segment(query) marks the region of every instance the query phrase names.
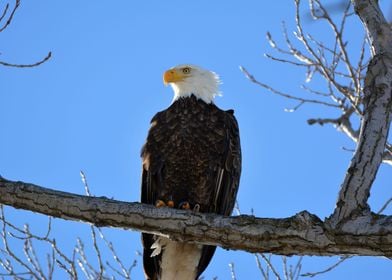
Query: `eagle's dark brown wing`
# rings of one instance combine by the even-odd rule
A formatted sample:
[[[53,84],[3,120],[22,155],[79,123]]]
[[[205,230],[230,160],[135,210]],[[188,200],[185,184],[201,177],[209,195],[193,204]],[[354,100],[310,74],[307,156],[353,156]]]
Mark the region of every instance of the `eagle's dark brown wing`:
[[[152,166],[150,160],[151,155],[147,148],[147,143],[150,146],[156,144],[151,142],[156,138],[152,137],[148,137],[148,141],[143,147],[141,153],[143,164],[142,177],[141,200],[142,203],[150,204],[154,204],[157,199],[156,197],[159,189],[162,185],[163,159],[160,159],[159,154],[155,154]],[[160,269],[159,264],[161,260],[161,255],[151,257],[153,250],[151,247],[154,242],[154,236],[150,234],[142,233],[142,244],[144,249],[143,256],[143,264],[145,275],[147,280],[158,280],[158,277]],[[154,133],[156,133],[154,127],[160,119],[160,112],[154,116],[151,122],[151,127],[149,132],[149,136]]]
[[[215,202],[212,206],[209,212],[215,213],[228,216],[231,214],[235,204],[239,183],[241,171],[241,152],[239,132],[238,124],[234,116],[233,109],[225,112],[226,121],[225,122],[227,135],[226,136],[226,145],[220,166],[217,167],[216,176],[216,180],[214,200]],[[211,260],[216,249],[215,246],[204,245],[198,268],[198,278],[206,268]]]
[[[142,150],[143,167],[141,199],[142,203],[154,204],[157,199],[165,199],[172,193],[176,205],[183,199],[188,200],[192,203],[198,203],[202,212],[218,213],[224,215],[230,215],[233,209],[238,188],[241,170],[241,154],[238,125],[232,111],[223,111],[212,104],[207,104],[193,97],[186,99],[181,99],[166,110],[155,115],[152,121],[146,143]],[[161,255],[150,257],[152,252],[151,246],[155,241],[153,235],[143,233],[142,238],[144,250],[143,259],[145,272],[147,279],[155,280],[159,278]],[[197,278],[205,270],[215,251],[216,246],[203,246],[202,253],[197,272]]]

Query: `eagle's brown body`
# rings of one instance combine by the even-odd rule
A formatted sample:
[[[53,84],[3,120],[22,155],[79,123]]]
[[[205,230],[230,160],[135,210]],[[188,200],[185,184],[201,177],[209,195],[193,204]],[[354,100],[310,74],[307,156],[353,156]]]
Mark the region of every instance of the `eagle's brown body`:
[[[233,209],[238,188],[241,169],[241,156],[238,126],[232,110],[226,111],[221,110],[212,103],[208,104],[192,95],[193,96],[178,99],[167,109],[156,114],[152,120],[146,143],[142,149],[143,167],[141,200],[143,203],[154,204],[158,200],[174,202],[174,207],[178,208],[180,203],[188,201],[192,209],[197,204],[200,208],[199,212],[207,212],[230,215]],[[144,266],[147,279],[160,279],[161,271],[161,254],[151,258],[152,251],[151,246],[155,241],[155,236],[143,233],[144,259]],[[196,270],[196,280],[205,269],[215,252],[215,246],[203,246],[201,250],[201,257]],[[163,254],[166,248],[162,248]]]

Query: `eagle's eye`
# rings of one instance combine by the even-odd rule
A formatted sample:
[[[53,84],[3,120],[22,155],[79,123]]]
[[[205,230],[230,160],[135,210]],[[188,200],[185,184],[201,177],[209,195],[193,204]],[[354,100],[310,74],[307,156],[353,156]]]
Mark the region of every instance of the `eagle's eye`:
[[[191,70],[189,67],[186,67],[182,69],[182,72],[185,74],[189,74]]]

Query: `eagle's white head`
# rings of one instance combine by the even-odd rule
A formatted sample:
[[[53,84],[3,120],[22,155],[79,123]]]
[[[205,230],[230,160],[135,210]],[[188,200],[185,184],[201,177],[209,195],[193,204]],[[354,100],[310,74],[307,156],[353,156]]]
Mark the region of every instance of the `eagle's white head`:
[[[182,97],[190,97],[193,93],[197,98],[201,99],[207,103],[212,103],[215,96],[220,95],[219,88],[220,81],[219,77],[215,72],[209,71],[197,66],[189,64],[183,64],[171,68],[165,72],[163,78],[165,85],[170,84],[174,91],[174,97],[173,102]]]

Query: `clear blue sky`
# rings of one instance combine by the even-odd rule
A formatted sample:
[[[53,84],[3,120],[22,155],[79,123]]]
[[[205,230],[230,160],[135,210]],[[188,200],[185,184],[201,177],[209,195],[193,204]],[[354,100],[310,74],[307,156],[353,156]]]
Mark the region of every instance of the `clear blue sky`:
[[[139,197],[141,164],[139,156],[152,116],[169,105],[172,98],[172,90],[162,84],[162,72],[175,64],[191,63],[213,70],[221,76],[223,97],[218,97],[215,103],[223,109],[234,108],[240,125],[243,154],[243,170],[238,198],[242,212],[264,217],[287,217],[306,209],[323,219],[333,211],[339,187],[351,157],[342,147],[353,149],[354,144],[331,126],[307,126],[306,119],[316,117],[337,117],[339,112],[312,106],[304,106],[295,113],[284,112],[284,108],[296,106],[293,102],[273,95],[249,82],[239,70],[239,65],[243,65],[260,80],[291,94],[305,95],[300,88],[305,79],[304,73],[299,69],[269,61],[262,54],[271,51],[264,34],[269,30],[280,43],[281,20],[286,21],[291,35],[294,27],[294,6],[292,1],[124,1],[62,1],[36,0],[23,1],[10,27],[0,35],[2,60],[14,63],[29,63],[40,59],[52,50],[53,58],[42,66],[31,69],[1,68],[0,111],[0,174],[9,179],[31,182],[54,189],[84,194],[79,171],[85,171],[93,194],[128,201],[137,201]],[[359,257],[348,261],[319,279],[386,279],[392,272],[391,262],[381,258]],[[230,279],[229,263],[234,261],[238,279],[261,279],[252,254],[219,249],[205,274],[205,280],[215,277]],[[134,279],[142,279],[141,257],[135,254],[141,247],[138,232],[111,229],[105,231],[116,247],[122,259],[129,264],[136,258],[139,262],[133,273]],[[53,228],[59,243],[68,253],[79,235],[91,247],[88,225],[57,220]],[[391,183],[391,167],[383,165],[372,190],[370,204],[376,211],[392,194]],[[25,212],[8,209],[7,214],[17,223],[30,222],[32,230],[43,232],[45,218]],[[302,272],[321,270],[336,261],[337,257],[305,257]],[[308,20],[305,24],[319,39],[328,41],[327,29]],[[355,17],[349,26],[352,39],[362,38],[361,24]],[[317,80],[314,85],[320,89],[325,85]],[[275,257],[274,263],[280,268],[280,257]]]

